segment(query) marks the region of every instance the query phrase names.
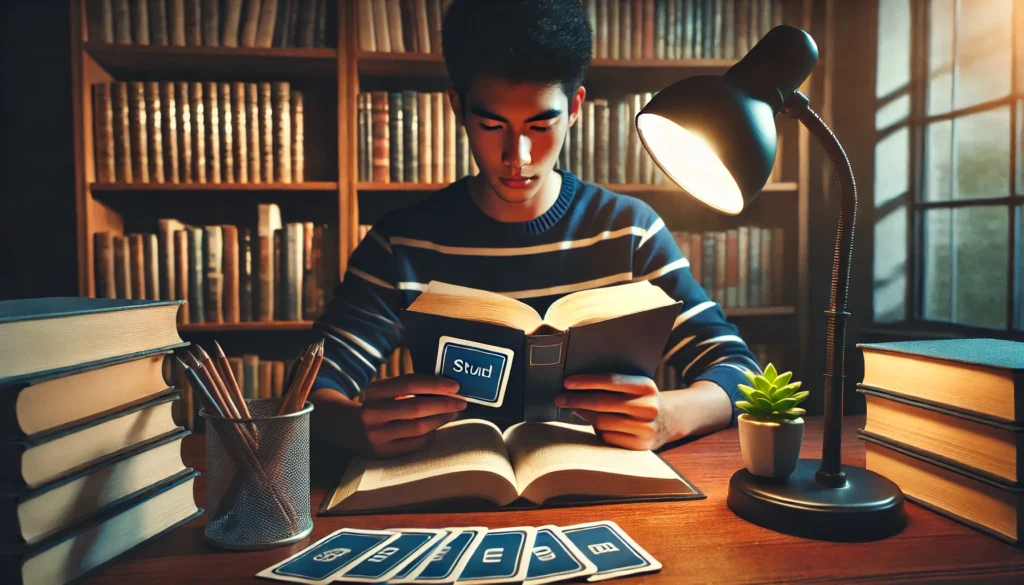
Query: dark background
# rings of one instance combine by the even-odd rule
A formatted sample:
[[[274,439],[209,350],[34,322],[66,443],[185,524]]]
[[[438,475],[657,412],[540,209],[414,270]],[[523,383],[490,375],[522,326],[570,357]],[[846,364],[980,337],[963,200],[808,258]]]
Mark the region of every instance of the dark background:
[[[71,91],[69,2],[58,0],[7,0],[0,3],[0,18],[3,63],[0,111],[3,136],[2,170],[3,184],[0,198],[0,298],[78,295]],[[815,1],[813,33],[822,54],[817,71],[812,107],[820,111],[829,104],[820,91],[828,51],[835,60],[831,100],[832,125],[850,159],[856,175],[860,201],[857,217],[849,309],[851,316],[847,341],[847,411],[859,411],[863,405],[851,387],[863,377],[861,355],[853,345],[859,341],[895,338],[876,330],[866,331],[872,317],[871,220],[874,144],[874,91],[877,4],[874,0],[834,3],[837,32],[831,43],[824,39],[825,1]],[[812,413],[822,411],[821,375],[824,370],[825,311],[827,307],[838,213],[838,192],[828,164],[815,144],[811,144],[809,279],[811,352],[807,369],[802,374],[804,387],[812,391],[808,406]]]

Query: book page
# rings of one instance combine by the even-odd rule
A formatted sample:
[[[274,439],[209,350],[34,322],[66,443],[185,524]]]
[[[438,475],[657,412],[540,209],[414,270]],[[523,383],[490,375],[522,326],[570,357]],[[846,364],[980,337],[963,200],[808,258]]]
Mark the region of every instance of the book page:
[[[519,423],[508,428],[503,435],[521,493],[537,478],[553,472],[567,470],[589,470],[628,476],[664,479],[678,479],[676,473],[652,451],[633,451],[604,444],[590,426],[553,422],[541,423]]]
[[[439,428],[432,442],[422,450],[392,459],[360,461],[365,469],[358,487],[360,491],[389,487],[462,471],[485,470],[501,476],[514,486],[516,481],[500,431],[492,422],[476,419],[468,419],[450,423]]]
[[[496,293],[434,281],[428,283],[428,289],[409,305],[406,310],[481,322],[519,329],[529,333],[535,330],[541,324],[542,318],[532,307],[515,299]]]
[[[583,325],[673,304],[677,302],[661,289],[647,281],[638,282],[581,291],[567,295],[553,302],[547,311],[544,322],[560,330],[565,330],[573,326]]]

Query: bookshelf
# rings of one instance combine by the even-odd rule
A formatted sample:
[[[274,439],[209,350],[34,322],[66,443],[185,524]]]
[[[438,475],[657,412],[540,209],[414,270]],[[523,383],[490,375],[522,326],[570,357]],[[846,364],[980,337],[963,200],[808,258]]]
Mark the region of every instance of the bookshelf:
[[[278,202],[284,221],[315,221],[331,224],[336,241],[338,275],[344,275],[349,254],[358,245],[360,224],[373,222],[390,209],[417,201],[448,183],[378,183],[358,180],[358,95],[371,89],[441,91],[448,86],[441,54],[375,52],[360,50],[358,1],[326,0],[326,48],[250,48],[117,45],[90,40],[86,9],[89,0],[70,0],[72,16],[72,67],[79,294],[89,296],[96,294],[93,237],[97,232],[155,232],[158,217],[177,217],[187,223],[225,223],[252,224],[256,202]],[[147,80],[202,81],[287,81],[305,93],[305,183],[148,184],[97,181],[91,85],[98,83]],[[650,202],[673,230],[725,229],[760,222],[785,229],[785,284],[782,304],[767,306],[723,309],[751,342],[767,341],[785,344],[786,365],[799,377],[807,377],[808,330],[809,134],[794,121],[779,119],[784,139],[783,181],[769,183],[751,210],[735,218],[724,217],[681,195],[675,184],[608,184],[609,189]],[[735,59],[594,59],[585,81],[589,99],[611,93],[655,91],[685,76],[723,73]],[[311,320],[284,322],[209,323],[181,325],[180,332],[186,337],[216,333],[231,334],[257,346],[272,347],[279,335],[297,334],[312,328]],[[813,0],[783,0],[784,22],[810,31]],[[812,79],[801,89],[815,101]]]

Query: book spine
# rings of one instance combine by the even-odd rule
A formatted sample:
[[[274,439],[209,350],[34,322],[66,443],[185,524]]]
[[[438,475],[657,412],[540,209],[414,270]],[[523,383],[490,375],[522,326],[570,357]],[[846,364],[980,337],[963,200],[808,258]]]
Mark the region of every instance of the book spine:
[[[234,163],[234,177],[236,181],[243,184],[249,182],[248,137],[248,127],[246,105],[246,91],[244,82],[233,82],[232,87],[232,99],[234,143],[233,159]]]
[[[283,252],[286,241],[284,234],[285,228],[274,229],[272,240],[272,262],[274,279],[272,285],[274,292],[274,299],[272,305],[273,320],[284,320],[287,293],[286,282],[288,256]]]
[[[147,107],[147,133],[148,143],[147,152],[149,163],[149,172],[151,181],[157,183],[164,183],[165,179],[163,162],[164,162],[163,148],[160,91],[159,81],[145,82],[145,99]]]
[[[448,107],[448,98],[443,92],[433,92],[431,100],[433,112],[432,127],[433,149],[433,168],[432,173],[434,183],[444,182],[445,178],[445,118],[444,114]]]
[[[523,387],[530,390],[525,394],[523,416],[525,421],[551,421],[561,419],[561,409],[554,405],[555,396],[563,391],[563,381],[565,374],[565,360],[570,332],[552,334],[524,336],[523,363],[524,370]]]
[[[224,13],[223,32],[221,38],[221,45],[225,47],[237,47],[239,38],[239,29],[241,21],[242,0],[225,0]]]
[[[365,116],[365,93],[359,93],[356,100],[357,106],[357,182],[367,182],[366,163],[368,156],[368,152],[366,146],[366,137],[368,129],[367,122]]]
[[[607,99],[595,99],[593,103],[595,116],[595,134],[594,138],[595,144],[594,161],[594,181],[602,185],[609,183],[609,161],[610,127],[611,123],[609,105]]]
[[[714,242],[715,266],[714,277],[713,300],[723,307],[727,306],[726,292],[728,267],[727,260],[727,245],[726,243],[727,235],[725,231],[716,231],[714,237]]]
[[[357,8],[358,12],[360,50],[368,52],[372,52],[377,50],[373,20],[373,0],[360,0]]]
[[[143,300],[147,298],[146,293],[145,257],[144,242],[142,234],[131,234],[128,236],[129,248],[129,260],[131,283],[131,298],[137,300]]]
[[[738,233],[736,229],[728,229],[726,232],[726,266],[725,299],[725,307],[736,307],[738,303],[739,268],[738,241]]]
[[[403,100],[401,92],[393,91],[388,93],[389,131],[390,144],[389,149],[390,182],[402,182],[404,175],[404,166],[403,162],[404,150],[404,113],[402,105]]]
[[[192,163],[195,183],[207,183],[206,164],[206,131],[205,108],[203,96],[203,85],[199,82],[191,82],[190,87],[191,91],[192,121],[192,134],[193,152]]]
[[[164,143],[163,154],[165,178],[166,182],[176,184],[180,182],[178,143],[178,116],[177,103],[175,97],[175,87],[173,82],[160,82],[163,128],[162,136]]]
[[[291,152],[292,160],[291,169],[293,182],[300,183],[305,181],[304,148],[304,103],[303,94],[298,91],[292,91],[290,96],[291,114]]]
[[[317,261],[314,250],[315,230],[313,222],[303,222],[302,227],[303,244],[302,249],[302,274],[301,278],[302,290],[301,314],[303,319],[311,320],[317,318],[316,305],[316,286],[315,273]]]
[[[132,284],[130,260],[131,256],[129,249],[129,240],[127,236],[117,235],[113,238],[114,248],[115,284],[116,298],[125,299],[132,299]]]
[[[220,96],[221,136],[220,146],[222,162],[222,176],[224,183],[236,183],[235,173],[234,146],[235,135],[233,117],[234,103],[232,97],[230,83],[224,82],[219,84]]]
[[[262,4],[255,39],[255,47],[270,48],[273,40],[275,27],[277,18],[279,0],[262,0]]]
[[[205,297],[206,321],[213,323],[223,322],[223,311],[222,307],[223,291],[223,241],[221,225],[206,226],[202,229],[204,233],[205,281],[204,293]]]
[[[748,226],[740,226],[737,230],[738,268],[737,301],[737,307],[749,307],[749,274],[750,230]]]
[[[147,0],[134,0],[131,2],[132,34],[135,45],[150,45],[149,28],[149,21]]]
[[[178,116],[179,120],[178,127],[179,167],[180,182],[185,183],[192,183],[194,179],[194,169],[192,143],[192,127],[194,123],[190,99],[189,86],[188,82],[176,82]]]
[[[287,251],[287,271],[284,276],[287,293],[285,299],[285,320],[300,320],[303,315],[303,294],[304,250],[305,240],[303,223],[293,222],[286,225]]]
[[[274,147],[274,155],[276,166],[274,174],[277,181],[284,183],[292,183],[291,124],[290,84],[286,82],[272,82],[272,88],[274,113],[273,117],[274,129],[273,133]]]
[[[220,44],[220,38],[219,31],[220,27],[219,16],[219,8],[220,0],[201,0],[201,17],[200,24],[202,32],[203,46],[208,47],[218,47]]]
[[[705,290],[708,297],[713,299],[714,293],[715,267],[715,233],[711,231],[705,231],[702,235],[702,286]]]
[[[238,261],[239,271],[239,321],[244,322],[253,321],[253,254],[251,229],[242,227],[239,234],[239,257]]]
[[[146,183],[150,181],[149,175],[147,130],[145,92],[143,82],[128,82],[131,147],[132,174],[135,181]]]
[[[246,2],[244,23],[242,25],[239,42],[240,46],[248,48],[255,47],[260,15],[262,4],[261,0],[249,0]]]
[[[95,129],[95,141],[96,177],[99,182],[114,182],[116,175],[115,166],[113,116],[113,110],[111,98],[111,85],[106,83],[93,84],[93,90]]]
[[[190,270],[189,279],[189,288],[190,322],[195,323],[204,323],[206,320],[204,296],[205,286],[204,272],[203,229],[198,227],[189,227],[188,231],[189,235],[189,261],[188,265]]]
[[[609,143],[610,153],[608,181],[617,184],[626,183],[624,158],[627,151],[627,137],[630,132],[626,109],[626,104],[622,99],[612,101],[610,117],[610,138]]]
[[[261,156],[261,139],[260,124],[261,120],[259,104],[258,87],[256,83],[245,83],[246,120],[248,125],[247,132],[248,141],[247,150],[247,161],[249,181],[253,183],[262,183]]]
[[[240,319],[239,294],[239,267],[238,228],[233,225],[222,225],[221,230],[223,249],[222,265],[223,269],[222,311],[223,321],[227,323],[238,323]]]
[[[172,46],[186,46],[185,23],[185,0],[168,0],[168,10],[169,14],[168,25],[169,41]]]
[[[404,19],[400,7],[400,0],[384,0],[387,4],[387,14],[389,26],[389,32],[391,43],[391,51],[401,53],[406,52],[403,31],[403,20],[408,19],[408,15]]]
[[[771,253],[771,258],[772,270],[774,277],[771,282],[771,296],[773,304],[777,306],[783,304],[785,299],[785,292],[784,287],[785,283],[784,270],[785,257],[784,254],[784,238],[785,234],[783,228],[779,227],[774,227],[771,231],[772,248]]]
[[[595,135],[597,127],[596,114],[597,110],[595,100],[589,100],[584,103],[583,130],[583,147],[584,151],[583,170],[583,180],[589,182],[594,182],[596,177]]]
[[[159,300],[160,296],[160,284],[159,271],[160,261],[158,239],[156,234],[142,234],[144,253],[145,291],[147,300]]]
[[[457,179],[456,174],[456,146],[457,134],[456,123],[454,112],[451,107],[443,107],[444,135],[444,150],[445,182],[453,182]]]
[[[190,289],[189,282],[190,271],[189,262],[189,235],[187,229],[181,229],[173,232],[175,259],[175,300],[190,300],[189,293]],[[190,315],[191,307],[186,306],[178,311],[178,325],[191,323]]]
[[[262,155],[261,165],[263,182],[273,183],[275,179],[274,168],[274,122],[271,87],[271,82],[258,82],[258,87],[260,131],[260,151]]]
[[[381,183],[391,183],[391,154],[389,110],[388,93],[383,91],[373,91],[372,95],[372,131],[373,147],[372,151],[373,163],[373,181]]]
[[[112,124],[114,135],[114,151],[116,178],[117,182],[131,183],[134,179],[131,154],[130,113],[127,82],[113,82],[111,86],[113,109]]]
[[[257,355],[245,354],[243,356],[244,380],[243,393],[245,399],[255,399],[259,398],[259,359]]]
[[[762,306],[760,293],[761,273],[761,228],[758,226],[750,226],[749,257],[749,265],[750,269],[749,286],[749,306],[754,307]]]
[[[220,117],[218,87],[217,82],[206,82],[204,88],[206,127],[206,155],[208,163],[207,170],[207,177],[211,183],[218,184],[222,182],[220,147]]]
[[[774,273],[772,260],[772,252],[774,245],[771,228],[766,226],[761,228],[761,248],[760,252],[761,258],[761,278],[759,295],[763,305],[768,306],[772,306],[773,300],[771,294],[771,284],[773,279],[776,275]]]
[[[165,0],[149,0],[150,34],[153,45],[164,46],[168,46],[168,32],[167,9]]]
[[[94,233],[94,265],[96,277],[95,284],[95,298],[117,298],[117,287],[115,281],[114,236],[110,231]]]
[[[407,90],[402,92],[403,124],[402,128],[403,134],[403,181],[415,183],[419,181],[419,125],[417,92]]]
[[[187,46],[196,47],[202,46],[202,30],[201,26],[202,18],[202,9],[200,4],[200,0],[184,0],[184,23],[186,43]]]
[[[702,236],[700,232],[694,232],[690,234],[689,258],[690,260],[691,273],[694,279],[697,283],[701,283],[703,276],[703,259]]]

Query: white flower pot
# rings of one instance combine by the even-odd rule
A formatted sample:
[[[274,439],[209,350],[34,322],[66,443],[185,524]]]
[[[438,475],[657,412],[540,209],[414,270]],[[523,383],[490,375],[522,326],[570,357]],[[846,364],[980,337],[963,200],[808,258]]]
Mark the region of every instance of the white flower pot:
[[[745,467],[752,474],[760,476],[780,478],[789,476],[794,470],[800,453],[804,427],[804,422],[801,417],[792,421],[766,422],[753,419],[744,413],[738,417],[741,453]]]

